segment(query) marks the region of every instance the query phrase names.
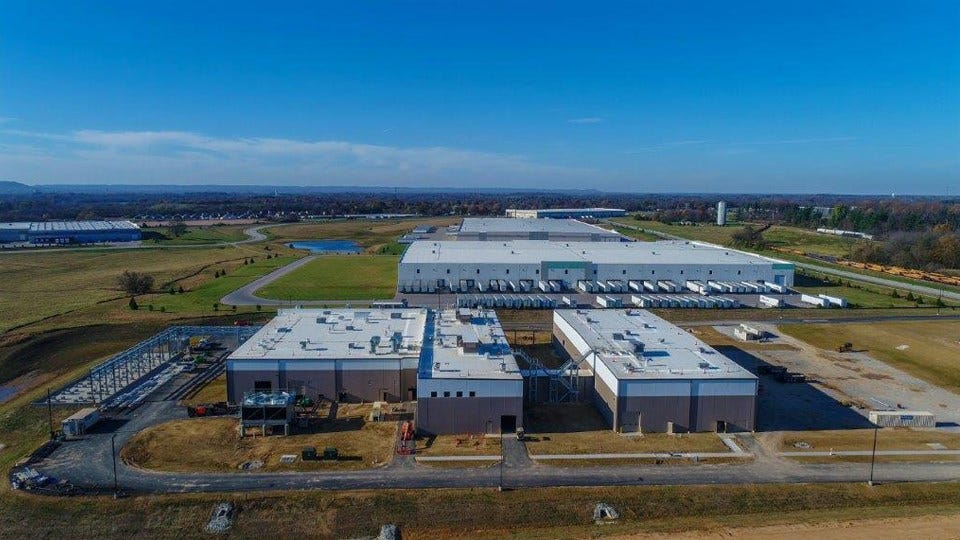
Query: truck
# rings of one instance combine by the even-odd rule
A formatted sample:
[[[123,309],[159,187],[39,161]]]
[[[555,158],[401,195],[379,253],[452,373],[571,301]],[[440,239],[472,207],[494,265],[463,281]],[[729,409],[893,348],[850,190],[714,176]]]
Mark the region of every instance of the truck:
[[[87,433],[90,428],[100,420],[100,412],[98,408],[92,407],[82,409],[61,422],[62,431],[65,437],[78,437]]]

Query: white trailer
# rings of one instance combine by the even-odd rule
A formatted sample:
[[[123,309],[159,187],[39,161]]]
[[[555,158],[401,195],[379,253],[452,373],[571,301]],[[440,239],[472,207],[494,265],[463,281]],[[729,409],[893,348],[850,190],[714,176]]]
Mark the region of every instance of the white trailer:
[[[848,306],[847,300],[841,297],[836,297],[830,296],[823,294],[818,294],[818,297],[826,300],[829,304],[834,305],[838,307],[844,308]]]
[[[597,292],[603,292],[601,293],[610,292],[608,283],[604,281],[598,281],[596,284],[596,288]]]
[[[622,307],[622,302],[619,298],[611,296],[603,295],[598,295],[596,299],[597,304],[603,307],[608,308],[617,308]]]
[[[783,294],[784,293],[788,292],[787,287],[774,283],[764,283],[771,291]]]
[[[631,291],[638,292],[643,292],[644,288],[642,281],[634,280],[628,280],[628,287]]]
[[[781,298],[768,296],[764,295],[760,295],[758,301],[759,299],[759,304],[763,307],[769,307],[778,308],[783,307],[783,301]]]
[[[83,435],[95,424],[100,420],[99,409],[91,407],[82,409],[61,422],[62,431],[66,437],[77,437]]]
[[[538,282],[538,288],[543,292],[550,292],[550,285],[545,281],[541,280],[539,281]]]
[[[893,411],[869,411],[869,421],[880,427],[920,427],[929,428],[936,427],[935,415],[926,411],[914,411],[897,410]]]
[[[638,307],[645,308],[652,307],[650,300],[646,296],[642,295],[631,295],[631,301],[634,305]]]
[[[615,292],[617,293],[624,292],[624,283],[620,280],[610,280],[607,282],[611,292]]]
[[[801,294],[800,298],[801,302],[813,305],[819,307],[829,307],[829,301],[825,299],[818,296],[814,296],[805,294]]]
[[[576,301],[567,296],[563,296],[561,299],[561,304],[567,306],[572,307],[576,307],[577,305]]]
[[[643,282],[643,286],[646,291],[653,292],[657,292],[658,290],[657,283],[654,281],[648,280],[644,280]]]
[[[551,292],[561,292],[564,287],[562,281],[558,280],[549,280],[548,282],[550,286]]]
[[[577,283],[577,289],[581,290],[581,291],[586,293],[593,292],[593,286],[591,281],[587,280],[579,280]]]

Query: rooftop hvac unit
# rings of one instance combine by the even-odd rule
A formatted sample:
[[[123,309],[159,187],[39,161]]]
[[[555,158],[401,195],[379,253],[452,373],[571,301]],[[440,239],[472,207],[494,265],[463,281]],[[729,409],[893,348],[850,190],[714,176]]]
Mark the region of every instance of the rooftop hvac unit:
[[[401,319],[402,317],[402,313],[400,312],[391,312],[390,314],[390,318],[393,319]]]
[[[369,343],[370,343],[370,352],[375,354],[376,350],[376,349],[379,345],[381,340],[380,336],[371,336]]]

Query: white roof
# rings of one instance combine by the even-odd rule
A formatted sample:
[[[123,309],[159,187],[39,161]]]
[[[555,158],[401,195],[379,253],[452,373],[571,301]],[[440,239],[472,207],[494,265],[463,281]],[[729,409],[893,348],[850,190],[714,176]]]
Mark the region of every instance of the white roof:
[[[632,242],[565,242],[534,240],[514,240],[506,241],[414,241],[402,256],[401,263],[480,263],[535,264],[548,261],[578,261],[602,264],[709,264],[713,265],[734,264],[739,265],[785,263],[777,260],[709,244],[687,241]]]
[[[456,310],[445,310],[440,312],[431,312],[429,317],[436,325],[428,325],[427,343],[421,360],[418,377],[438,379],[523,379],[501,326],[494,312],[490,310],[468,310],[470,314],[470,322],[459,321]],[[462,343],[476,342],[476,352],[465,352]]]
[[[618,379],[757,379],[753,374],[686,331],[644,310],[571,310],[556,310],[554,315],[563,319],[579,336]]]
[[[591,207],[589,208],[554,208],[532,209],[507,209],[506,212],[528,212],[551,213],[564,213],[579,212],[583,213],[592,212],[625,212],[627,211],[624,209]]]
[[[357,310],[299,309],[280,309],[279,314],[230,355],[230,360],[265,360],[356,359],[396,359],[418,357],[423,343],[426,314],[426,309],[379,309]]]
[[[480,233],[509,233],[526,234],[534,232],[540,232],[566,234],[602,234],[620,236],[618,233],[573,219],[543,219],[545,218],[519,220],[514,218],[494,217],[485,217],[483,218],[464,218],[459,228],[459,232]]]

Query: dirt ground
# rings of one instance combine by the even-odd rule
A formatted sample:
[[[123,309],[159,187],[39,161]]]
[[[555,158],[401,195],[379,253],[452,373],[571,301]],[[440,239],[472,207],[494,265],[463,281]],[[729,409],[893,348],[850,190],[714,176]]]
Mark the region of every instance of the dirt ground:
[[[734,538],[749,540],[793,539],[803,537],[826,540],[898,540],[906,538],[923,539],[960,539],[960,514],[946,516],[924,516],[913,518],[882,519],[767,526],[746,528],[737,528],[727,527],[717,530],[664,534],[641,534],[611,537],[610,540],[658,540],[662,539],[685,540],[725,539]]]

